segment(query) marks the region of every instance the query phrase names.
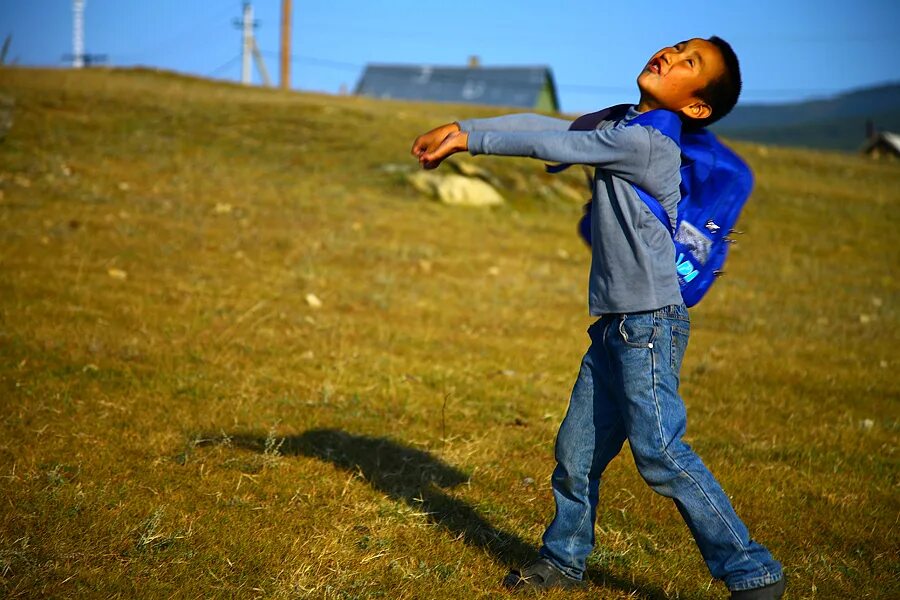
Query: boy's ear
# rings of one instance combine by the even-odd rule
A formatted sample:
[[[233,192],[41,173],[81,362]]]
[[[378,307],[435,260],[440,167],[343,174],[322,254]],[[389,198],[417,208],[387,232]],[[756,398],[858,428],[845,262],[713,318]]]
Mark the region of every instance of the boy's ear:
[[[686,116],[693,119],[702,120],[708,118],[712,113],[711,107],[705,102],[701,100],[697,100],[680,110]]]

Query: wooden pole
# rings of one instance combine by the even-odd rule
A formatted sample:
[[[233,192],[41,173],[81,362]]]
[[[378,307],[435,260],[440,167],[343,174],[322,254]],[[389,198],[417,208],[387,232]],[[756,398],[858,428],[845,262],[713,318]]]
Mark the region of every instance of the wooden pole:
[[[286,89],[290,89],[290,60],[291,34],[290,30],[291,24],[291,0],[282,0],[281,44],[280,81],[281,88]]]

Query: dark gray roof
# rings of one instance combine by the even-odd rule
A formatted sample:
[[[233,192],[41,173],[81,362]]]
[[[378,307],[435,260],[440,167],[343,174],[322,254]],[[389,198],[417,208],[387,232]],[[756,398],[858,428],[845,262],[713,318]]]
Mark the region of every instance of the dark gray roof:
[[[555,85],[550,69],[546,67],[449,67],[390,65],[367,65],[355,91],[356,94],[382,98],[395,98],[428,101],[469,103],[523,107],[534,107],[544,83],[549,80],[552,92],[554,106],[558,107]]]

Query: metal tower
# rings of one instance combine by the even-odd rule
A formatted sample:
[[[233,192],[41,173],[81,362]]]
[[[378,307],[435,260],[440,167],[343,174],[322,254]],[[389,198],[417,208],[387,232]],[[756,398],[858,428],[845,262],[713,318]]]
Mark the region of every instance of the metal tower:
[[[73,44],[72,67],[77,69],[84,67],[84,20],[83,16],[84,12],[85,0],[73,0]]]

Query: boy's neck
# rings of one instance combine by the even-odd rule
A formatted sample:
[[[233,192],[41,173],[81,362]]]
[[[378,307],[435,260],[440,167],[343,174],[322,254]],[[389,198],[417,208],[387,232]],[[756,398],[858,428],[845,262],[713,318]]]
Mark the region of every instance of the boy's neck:
[[[652,110],[656,109],[661,108],[658,103],[653,100],[642,95],[640,99],[638,104],[635,106],[635,110],[640,113],[643,113]]]

